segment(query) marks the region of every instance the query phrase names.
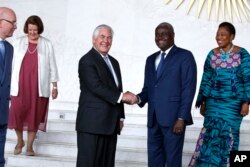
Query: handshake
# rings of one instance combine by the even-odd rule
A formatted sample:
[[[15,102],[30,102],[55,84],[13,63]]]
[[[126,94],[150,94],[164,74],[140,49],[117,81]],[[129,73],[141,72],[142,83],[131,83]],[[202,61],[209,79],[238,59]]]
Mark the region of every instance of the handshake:
[[[123,102],[127,104],[134,105],[132,104],[137,104],[139,101],[139,97],[138,97],[134,94],[131,92],[128,91],[124,93],[123,92],[122,101]]]

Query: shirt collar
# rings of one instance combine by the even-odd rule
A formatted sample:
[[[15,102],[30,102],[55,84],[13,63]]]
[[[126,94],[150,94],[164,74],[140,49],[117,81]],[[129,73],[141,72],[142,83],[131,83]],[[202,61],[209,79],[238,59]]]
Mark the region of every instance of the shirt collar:
[[[108,54],[106,55],[104,55],[99,52],[95,47],[93,47],[102,57],[103,58],[106,56],[108,57]]]
[[[166,55],[168,55],[169,51],[172,49],[173,45],[165,51]],[[164,52],[161,50],[160,53],[161,54]]]

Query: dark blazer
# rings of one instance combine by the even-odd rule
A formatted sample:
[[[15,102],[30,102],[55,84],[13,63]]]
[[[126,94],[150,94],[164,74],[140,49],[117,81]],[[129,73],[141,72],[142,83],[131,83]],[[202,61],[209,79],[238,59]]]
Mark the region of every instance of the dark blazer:
[[[10,91],[11,75],[12,65],[13,51],[13,47],[9,42],[5,41],[4,40],[5,50],[5,61],[3,61],[3,59],[1,55],[0,56],[0,125],[7,124],[8,120],[9,105],[10,95]]]
[[[157,121],[161,125],[165,127],[170,127],[174,125],[175,121],[179,118],[183,118],[187,125],[193,124],[191,113],[191,108],[196,88],[196,73],[197,73],[195,60],[191,52],[187,50],[174,46],[169,52],[163,63],[162,70],[158,81],[156,77],[155,66],[155,61],[156,57],[160,54],[160,51],[153,54],[147,58],[145,70],[145,75],[144,86],[139,96],[142,102],[138,106],[143,107],[148,101],[148,126],[151,127],[152,126],[153,114],[155,112]]]
[[[77,114],[76,125],[76,130],[81,132],[85,132],[95,134],[99,134],[110,135],[115,132],[119,133],[119,124],[120,118],[125,118],[124,111],[124,107],[123,103],[117,103],[117,102],[122,91],[122,81],[120,69],[118,61],[111,56],[109,58],[111,62],[118,79],[119,85],[117,88],[115,81],[107,65],[101,55],[93,48],[89,52],[80,59],[78,73],[79,73],[80,87],[81,91],[79,101],[79,106]]]

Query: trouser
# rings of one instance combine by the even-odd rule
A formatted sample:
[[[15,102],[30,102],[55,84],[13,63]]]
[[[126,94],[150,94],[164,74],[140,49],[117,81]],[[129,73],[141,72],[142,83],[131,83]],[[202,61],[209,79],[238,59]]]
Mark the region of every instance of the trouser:
[[[0,167],[4,167],[5,162],[4,155],[5,146],[6,138],[7,128],[7,124],[2,124],[4,125],[0,125]]]
[[[173,133],[173,127],[164,127],[159,124],[156,118],[155,114],[154,113],[153,123],[152,127],[148,127],[148,142],[147,140],[148,148],[148,167],[182,167],[182,156],[184,140],[185,133],[181,134],[182,135],[177,135]]]
[[[111,135],[100,135],[87,133],[77,132],[77,145],[78,149],[77,160],[77,167],[114,167],[115,161],[115,155],[117,140],[117,135],[116,133]]]

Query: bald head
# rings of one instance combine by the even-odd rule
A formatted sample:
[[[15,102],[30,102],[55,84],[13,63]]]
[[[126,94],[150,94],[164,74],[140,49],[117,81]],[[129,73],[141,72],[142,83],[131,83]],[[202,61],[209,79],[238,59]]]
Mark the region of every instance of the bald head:
[[[7,14],[8,17],[9,14],[14,15],[15,15],[15,12],[11,9],[7,7],[0,7],[0,18],[4,18]]]
[[[6,7],[0,7],[0,38],[4,39],[12,36],[14,31],[16,28],[16,16],[15,12],[11,9]]]

